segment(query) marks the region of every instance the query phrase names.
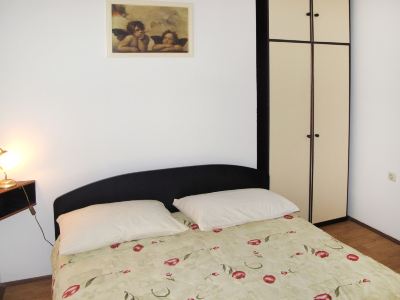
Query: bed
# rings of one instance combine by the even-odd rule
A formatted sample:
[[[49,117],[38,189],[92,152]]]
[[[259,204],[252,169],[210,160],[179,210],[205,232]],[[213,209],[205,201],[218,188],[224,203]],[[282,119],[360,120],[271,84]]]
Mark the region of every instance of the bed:
[[[52,253],[53,276],[53,299],[122,299],[126,300],[147,299],[308,299],[322,300],[331,299],[400,299],[400,275],[337,240],[296,215],[292,214],[270,220],[254,222],[213,231],[200,231],[196,224],[172,205],[173,199],[193,195],[228,190],[252,188],[266,188],[264,174],[257,170],[245,167],[225,165],[205,165],[126,174],[93,183],[75,190],[56,199],[54,203],[54,219],[61,215],[90,205],[131,200],[156,199],[163,202],[176,220],[189,227],[187,231],[175,235],[143,239],[108,245],[99,249],[72,255],[58,255],[60,241],[58,224],[55,220],[56,243]]]

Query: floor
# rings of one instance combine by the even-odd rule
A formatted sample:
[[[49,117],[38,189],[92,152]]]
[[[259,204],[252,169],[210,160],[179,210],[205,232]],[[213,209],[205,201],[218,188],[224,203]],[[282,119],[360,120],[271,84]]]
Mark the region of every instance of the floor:
[[[51,278],[48,279],[35,281],[33,282],[20,285],[16,285],[12,286],[6,288],[4,293],[3,300],[51,300]]]
[[[350,221],[343,222],[331,225],[325,226],[321,228],[339,240],[356,249],[366,255],[387,266],[398,273],[400,273],[400,245],[383,237],[380,235],[358,224]]]
[[[358,224],[351,221],[347,221],[339,223],[325,226],[321,228],[339,240],[355,248],[364,254],[373,258],[379,262],[400,273],[400,245],[397,244]],[[39,281],[18,285],[8,287],[5,291],[3,300],[21,300],[25,299],[36,300],[51,300],[51,292],[50,288],[51,282],[51,278]]]

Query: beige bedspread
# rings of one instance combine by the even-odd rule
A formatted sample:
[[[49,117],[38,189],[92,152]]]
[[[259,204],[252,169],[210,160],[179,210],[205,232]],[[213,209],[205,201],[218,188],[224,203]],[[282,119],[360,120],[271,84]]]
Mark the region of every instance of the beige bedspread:
[[[97,250],[69,256],[58,256],[58,240],[53,252],[53,299],[139,300],[152,299],[206,300],[211,299],[314,299],[318,300],[341,299],[400,299],[400,275],[353,249],[341,243],[301,218],[291,216],[267,221],[257,222],[209,232],[202,232],[179,212],[174,217],[190,226],[190,230],[179,235],[135,241],[112,245]]]

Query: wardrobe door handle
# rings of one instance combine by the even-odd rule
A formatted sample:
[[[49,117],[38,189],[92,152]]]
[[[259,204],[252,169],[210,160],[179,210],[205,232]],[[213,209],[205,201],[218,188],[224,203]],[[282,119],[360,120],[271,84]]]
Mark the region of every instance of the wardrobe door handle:
[[[315,134],[315,137],[319,138],[321,136],[319,134]]]
[[[311,13],[309,11],[307,14],[306,12],[306,16],[311,16]]]
[[[315,16],[313,17],[319,17],[320,16],[319,13],[317,13],[313,15]]]
[[[309,134],[308,133],[307,138],[310,138],[311,140],[311,135]]]

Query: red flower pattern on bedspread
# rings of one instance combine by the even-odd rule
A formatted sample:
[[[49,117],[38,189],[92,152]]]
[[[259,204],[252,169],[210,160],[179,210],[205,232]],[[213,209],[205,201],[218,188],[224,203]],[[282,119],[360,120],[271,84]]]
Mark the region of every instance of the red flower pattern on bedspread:
[[[355,282],[349,283],[345,283],[338,286],[336,288],[334,291],[336,297],[339,297],[341,293],[341,289],[343,289],[345,287],[355,286],[359,286],[363,284],[371,282],[369,279],[364,278],[364,279],[359,280]]]
[[[179,261],[179,258],[172,258],[170,259],[169,259],[165,261],[164,260],[164,264],[170,266],[174,266],[179,263],[180,259]]]
[[[220,275],[218,272],[212,272],[212,273],[205,277],[204,280],[206,280],[210,278],[211,277],[216,277]]]
[[[291,215],[284,215],[284,218],[287,219],[292,219],[295,218]]]
[[[242,271],[236,271],[232,273],[232,277],[236,279],[242,279],[246,277],[246,273]]]
[[[119,247],[121,243],[115,243],[111,245],[110,246],[111,249],[115,249]]]
[[[62,296],[63,299],[67,298],[75,294],[80,289],[80,285],[74,285],[70,287],[66,290],[64,292]]]
[[[329,256],[329,253],[325,251],[319,250],[321,251],[316,251],[315,254],[315,256],[317,256],[321,258],[325,258]]]
[[[200,228],[199,227],[198,224],[191,224],[190,226],[192,230],[196,230]]]
[[[332,298],[329,294],[325,293],[323,294],[321,294],[314,297],[314,300],[331,300]]]
[[[250,240],[246,243],[250,245],[254,245],[256,246],[261,244],[261,240],[257,239],[252,239],[254,240]]]
[[[140,244],[136,244],[133,248],[133,251],[138,252],[140,252],[144,247],[144,246]]]
[[[357,255],[353,254],[349,254],[345,257],[349,260],[352,261],[358,261],[359,259],[359,257]]]
[[[275,276],[271,275],[266,275],[263,277],[263,281],[268,284],[272,284],[274,283],[276,279]]]
[[[222,231],[224,229],[220,228],[215,228],[212,230],[214,233],[218,233]]]

